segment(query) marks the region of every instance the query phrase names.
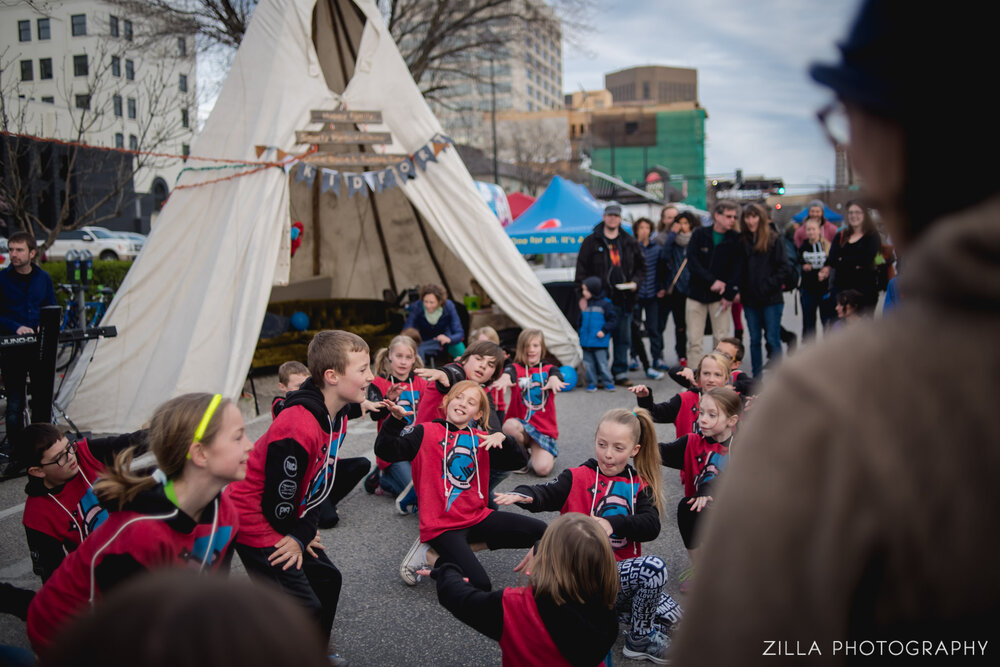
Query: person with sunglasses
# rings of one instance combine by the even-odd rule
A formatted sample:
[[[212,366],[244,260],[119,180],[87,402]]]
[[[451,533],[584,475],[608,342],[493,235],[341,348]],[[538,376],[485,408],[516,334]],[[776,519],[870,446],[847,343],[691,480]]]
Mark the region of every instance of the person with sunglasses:
[[[108,514],[95,495],[93,485],[120,452],[129,447],[146,450],[146,430],[120,436],[72,442],[55,426],[45,423],[35,423],[25,427],[20,436],[18,459],[26,463],[28,476],[25,492],[28,496],[22,518],[34,572],[45,582],[62,562],[66,554],[76,549],[84,539],[106,519]]]

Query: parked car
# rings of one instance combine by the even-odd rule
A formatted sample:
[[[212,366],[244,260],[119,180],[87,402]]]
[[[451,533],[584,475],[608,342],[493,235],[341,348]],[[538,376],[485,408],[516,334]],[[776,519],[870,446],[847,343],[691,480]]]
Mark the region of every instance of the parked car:
[[[46,252],[46,259],[51,260],[63,260],[70,249],[90,251],[94,258],[104,260],[127,260],[134,259],[142,249],[142,242],[122,237],[103,227],[85,226],[75,230],[63,232]]]
[[[0,269],[6,268],[9,263],[9,251],[7,238],[4,237],[0,237]]]

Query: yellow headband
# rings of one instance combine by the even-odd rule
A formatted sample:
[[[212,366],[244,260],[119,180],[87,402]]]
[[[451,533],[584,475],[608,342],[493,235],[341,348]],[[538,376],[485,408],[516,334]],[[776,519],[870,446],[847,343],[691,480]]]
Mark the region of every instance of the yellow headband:
[[[215,394],[211,400],[194,434],[194,442],[201,442],[209,423],[222,399],[222,394]]]

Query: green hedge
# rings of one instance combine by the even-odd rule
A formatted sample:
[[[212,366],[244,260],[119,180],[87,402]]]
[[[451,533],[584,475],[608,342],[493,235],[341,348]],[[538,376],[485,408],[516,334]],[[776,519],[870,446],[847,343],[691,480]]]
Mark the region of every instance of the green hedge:
[[[87,294],[88,299],[93,298],[99,286],[105,286],[117,291],[124,279],[133,262],[124,260],[108,261],[94,260],[92,265],[93,271],[93,278],[90,289]],[[66,265],[64,261],[41,262],[40,267],[50,275],[54,284],[66,283]],[[57,298],[61,305],[65,307],[65,301],[67,297],[65,292],[57,290]]]

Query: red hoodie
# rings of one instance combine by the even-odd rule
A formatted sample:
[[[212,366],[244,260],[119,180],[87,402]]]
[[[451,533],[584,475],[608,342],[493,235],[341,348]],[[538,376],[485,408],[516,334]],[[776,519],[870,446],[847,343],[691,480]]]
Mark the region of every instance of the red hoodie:
[[[221,494],[203,512],[197,523],[168,500],[161,485],[140,494],[123,511],[111,512],[108,519],[74,551],[70,553],[33,599],[28,611],[27,628],[29,640],[39,654],[69,621],[85,612],[93,602],[119,583],[143,571],[171,567],[185,567],[215,570],[229,565],[233,541],[239,526],[237,513],[230,502]]]
[[[375,443],[375,454],[389,461],[411,460],[414,484],[420,503],[420,540],[427,542],[447,531],[467,528],[479,523],[493,511],[487,507],[491,466],[501,470],[517,470],[527,463],[526,451],[507,435],[502,447],[486,451],[480,440],[490,434],[467,426],[461,429],[443,419],[402,429],[403,423],[393,418],[387,420]]]
[[[506,417],[526,420],[541,433],[558,440],[558,428],[554,396],[554,392],[544,389],[550,376],[555,376],[561,380],[562,376],[558,368],[551,364],[532,366],[528,368],[516,363],[512,365],[514,384],[512,388],[511,401]]]

